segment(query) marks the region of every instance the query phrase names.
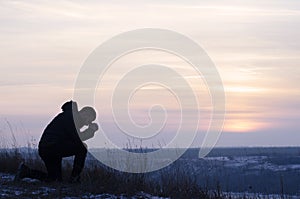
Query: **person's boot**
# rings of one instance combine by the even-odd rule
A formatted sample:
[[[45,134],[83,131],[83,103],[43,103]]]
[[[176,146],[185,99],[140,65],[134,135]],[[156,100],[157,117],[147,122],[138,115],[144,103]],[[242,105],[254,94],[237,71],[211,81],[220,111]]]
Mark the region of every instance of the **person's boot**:
[[[14,181],[20,181],[22,179],[30,176],[30,168],[27,166],[22,162],[19,166],[16,174],[14,178]]]

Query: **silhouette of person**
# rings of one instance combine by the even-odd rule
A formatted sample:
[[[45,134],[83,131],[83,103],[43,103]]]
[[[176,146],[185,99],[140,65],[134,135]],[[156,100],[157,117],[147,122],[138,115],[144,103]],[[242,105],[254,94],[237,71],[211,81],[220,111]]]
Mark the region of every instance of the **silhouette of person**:
[[[73,168],[69,182],[80,182],[80,174],[84,166],[87,153],[86,145],[82,142],[93,137],[95,132],[98,130],[98,125],[92,122],[96,119],[96,111],[91,107],[83,107],[79,112],[78,110],[77,103],[73,101],[68,101],[61,107],[62,111],[47,125],[41,137],[38,148],[38,152],[46,167],[47,173],[40,171],[31,169],[23,163],[19,167],[18,171],[15,177],[15,181],[26,177],[35,178],[44,181],[62,181],[62,172],[61,170],[63,157],[75,156],[73,164]],[[81,131],[80,130],[83,126],[88,126],[87,130]]]

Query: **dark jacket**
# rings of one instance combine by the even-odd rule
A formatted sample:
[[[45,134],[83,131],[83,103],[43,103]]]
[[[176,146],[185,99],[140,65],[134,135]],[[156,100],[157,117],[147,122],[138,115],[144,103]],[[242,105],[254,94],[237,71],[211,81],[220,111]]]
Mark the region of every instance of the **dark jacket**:
[[[79,145],[83,143],[82,142],[78,134],[79,130],[84,126],[83,122],[78,113],[77,103],[72,101],[68,101],[61,107],[62,111],[61,113],[60,113],[48,124],[43,133],[39,143],[39,147],[46,147],[58,145],[63,144],[66,142],[72,142]],[[74,110],[72,113],[72,106]],[[75,124],[74,119],[76,122],[76,127]]]

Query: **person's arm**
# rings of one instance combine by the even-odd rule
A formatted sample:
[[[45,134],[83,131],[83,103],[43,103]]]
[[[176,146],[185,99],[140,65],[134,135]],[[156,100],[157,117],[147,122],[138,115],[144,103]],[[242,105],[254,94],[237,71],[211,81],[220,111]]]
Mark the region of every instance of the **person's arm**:
[[[73,120],[73,118],[71,118],[72,120],[72,124],[69,124],[67,128],[68,133],[69,137],[69,139],[73,141],[76,145],[78,145],[82,144],[82,141],[79,135],[80,131],[79,133],[79,129],[78,128],[78,132],[76,126]]]
[[[69,112],[66,112],[64,124],[65,124],[66,131],[68,132],[69,140],[71,140],[77,145],[83,144],[82,143],[82,141],[79,135],[80,133],[80,128],[83,126],[81,121],[77,114],[76,115],[76,111],[74,115],[73,115],[72,111],[67,111]]]

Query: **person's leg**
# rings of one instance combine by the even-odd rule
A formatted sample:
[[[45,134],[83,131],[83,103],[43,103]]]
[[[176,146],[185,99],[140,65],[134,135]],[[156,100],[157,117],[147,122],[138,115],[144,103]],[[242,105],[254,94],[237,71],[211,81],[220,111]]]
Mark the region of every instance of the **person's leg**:
[[[24,178],[30,178],[37,179],[43,181],[47,178],[47,173],[43,172],[43,171],[31,169],[22,162],[19,166],[17,173],[15,176],[14,180],[16,181],[20,180]]]
[[[70,174],[74,177],[79,176],[84,166],[85,161],[87,153],[87,149],[86,148],[83,144],[77,145],[71,142],[67,142],[69,143],[64,143],[64,145],[61,149],[61,154],[63,157],[67,157],[75,155],[73,166],[72,174]]]
[[[25,165],[23,161],[19,166],[16,174],[14,180],[16,181],[20,180],[24,178],[32,178],[37,179],[42,181],[46,179],[47,177],[47,173],[44,172],[39,170],[32,169]],[[40,153],[40,149],[39,152],[40,156],[41,155]]]
[[[44,162],[48,173],[46,181],[60,181],[62,180],[61,171],[61,166],[62,158],[58,152],[58,148],[56,147],[54,148],[43,148],[39,150],[40,157],[41,157]]]
[[[30,178],[32,178],[37,179],[41,181],[45,181],[47,178],[47,173],[39,170],[31,169],[30,168],[29,174],[30,172],[29,177]]]
[[[48,174],[47,177],[47,181],[56,181],[56,180],[60,181],[61,179],[60,172],[61,174],[61,158],[57,156],[55,157],[56,156],[52,157],[42,158],[44,162],[47,169]]]
[[[56,169],[57,173],[56,171],[57,181],[61,182],[62,180],[62,157],[59,157],[57,164],[57,169],[56,167],[57,171]]]

